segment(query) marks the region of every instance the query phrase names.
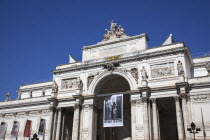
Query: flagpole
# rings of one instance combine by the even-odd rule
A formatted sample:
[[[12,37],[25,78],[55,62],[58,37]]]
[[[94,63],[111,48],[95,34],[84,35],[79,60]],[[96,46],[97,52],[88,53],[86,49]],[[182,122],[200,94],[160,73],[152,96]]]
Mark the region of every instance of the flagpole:
[[[206,140],[206,137],[205,128],[203,115],[202,109],[201,107],[201,112],[202,120],[203,132],[204,140]]]

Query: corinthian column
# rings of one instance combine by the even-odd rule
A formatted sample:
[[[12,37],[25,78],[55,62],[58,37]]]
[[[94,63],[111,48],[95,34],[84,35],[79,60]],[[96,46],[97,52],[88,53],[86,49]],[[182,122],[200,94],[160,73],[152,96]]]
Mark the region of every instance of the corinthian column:
[[[183,127],[182,112],[181,111],[179,98],[180,97],[176,96],[173,98],[175,99],[176,113],[177,124],[178,136],[179,140],[184,140],[184,131]]]
[[[153,132],[154,140],[159,140],[159,136],[158,125],[157,113],[156,100],[154,97],[152,100],[152,104],[153,118]]]
[[[184,122],[184,128],[186,139],[186,140],[190,140],[191,139],[191,135],[190,134],[187,130],[187,126],[190,125],[189,118],[188,110],[187,105],[187,95],[183,94],[181,95],[182,101],[182,107]]]
[[[149,140],[150,139],[149,136],[149,125],[148,110],[148,98],[144,97],[142,98],[143,106],[144,109],[143,110],[144,126],[144,140]]]
[[[74,113],[73,124],[72,139],[74,140],[78,140],[79,138],[79,132],[80,118],[80,104],[75,104],[74,109]]]
[[[62,112],[61,108],[58,108],[58,112],[57,125],[56,132],[56,136],[55,140],[60,140],[60,136],[61,130],[60,132],[61,128],[61,118]]]

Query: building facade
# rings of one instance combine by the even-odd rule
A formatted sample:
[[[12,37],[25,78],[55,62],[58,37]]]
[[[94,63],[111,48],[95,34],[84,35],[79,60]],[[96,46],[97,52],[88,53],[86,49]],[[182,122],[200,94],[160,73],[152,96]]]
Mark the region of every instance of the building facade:
[[[38,136],[42,140],[121,140],[125,139],[140,140],[189,140],[193,139],[193,134],[186,129],[190,127],[191,122],[195,123],[197,127],[201,128],[200,132],[196,134],[196,139],[210,139],[210,57],[192,58],[188,48],[183,42],[174,42],[171,34],[161,46],[149,48],[147,44],[149,39],[146,34],[142,34],[135,36],[127,36],[123,28],[112,21],[110,24],[110,30],[105,30],[104,39],[100,42],[94,45],[82,47],[83,54],[81,63],[70,57],[69,64],[59,65],[53,71],[53,81],[22,86],[17,90],[18,96],[18,100],[10,100],[8,93],[6,101],[0,103],[0,122],[7,122],[7,129],[3,139],[7,140],[11,140],[11,132],[14,120],[20,123],[17,140],[27,140],[29,137],[24,137],[24,133],[27,120],[31,121],[31,127],[30,134],[38,133],[41,119],[45,119],[45,132],[43,136]],[[123,126],[117,127],[103,127],[104,105],[104,97],[123,94]]]

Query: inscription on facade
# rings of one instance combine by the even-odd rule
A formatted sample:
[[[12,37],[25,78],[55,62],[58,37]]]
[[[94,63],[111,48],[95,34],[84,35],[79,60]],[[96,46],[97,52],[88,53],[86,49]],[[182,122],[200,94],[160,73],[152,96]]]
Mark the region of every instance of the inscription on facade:
[[[151,65],[151,76],[152,78],[156,78],[170,76],[175,75],[174,64],[173,62],[170,62],[168,63],[159,64],[155,65]]]

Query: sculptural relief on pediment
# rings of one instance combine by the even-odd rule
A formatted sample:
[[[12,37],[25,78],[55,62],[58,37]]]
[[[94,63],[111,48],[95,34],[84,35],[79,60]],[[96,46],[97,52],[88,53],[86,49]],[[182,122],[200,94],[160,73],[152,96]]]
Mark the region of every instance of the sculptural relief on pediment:
[[[155,78],[164,77],[171,76],[175,75],[174,64],[173,62],[168,62],[170,63],[165,63],[153,65],[151,65],[151,78]]]

